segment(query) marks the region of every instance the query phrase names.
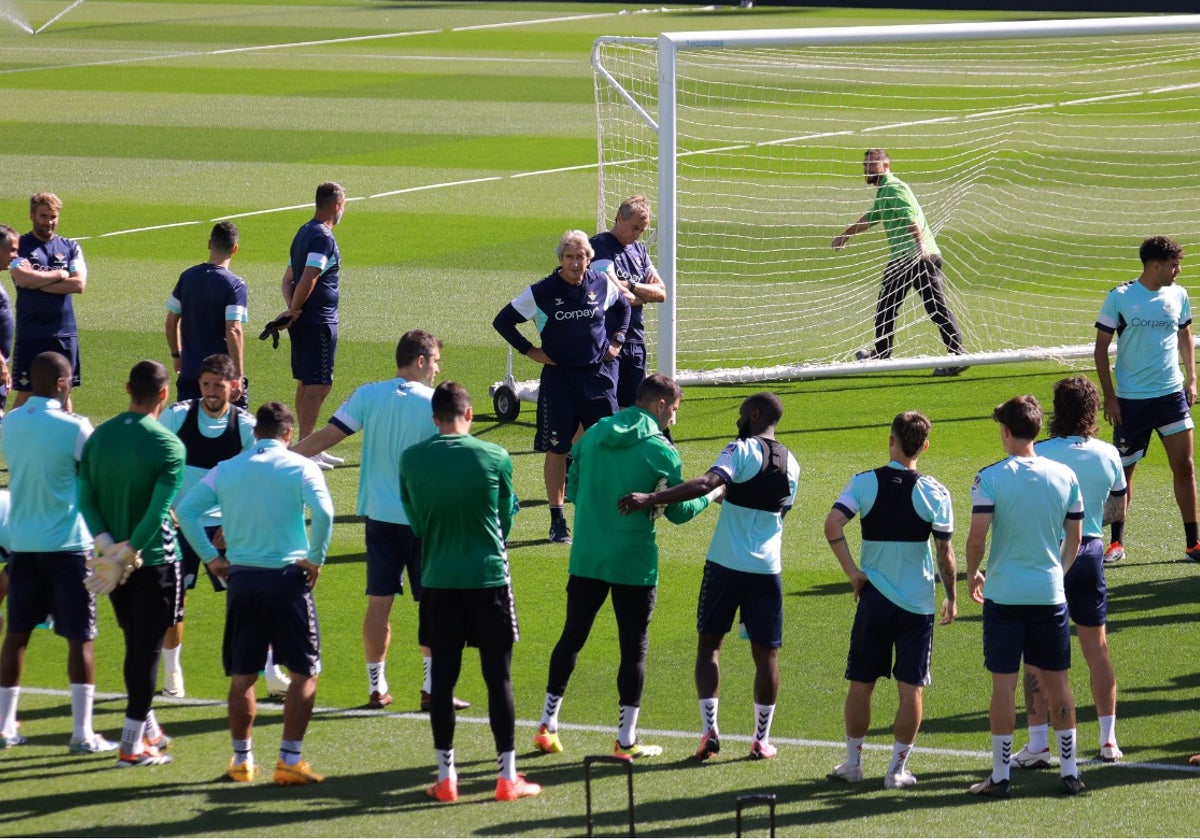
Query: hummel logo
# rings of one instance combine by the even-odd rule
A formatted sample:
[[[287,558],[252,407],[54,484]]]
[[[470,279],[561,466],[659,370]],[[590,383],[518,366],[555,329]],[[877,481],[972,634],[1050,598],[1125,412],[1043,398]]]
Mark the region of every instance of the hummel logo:
[[[554,304],[557,306],[561,306],[564,305],[564,300],[561,298],[555,298]]]

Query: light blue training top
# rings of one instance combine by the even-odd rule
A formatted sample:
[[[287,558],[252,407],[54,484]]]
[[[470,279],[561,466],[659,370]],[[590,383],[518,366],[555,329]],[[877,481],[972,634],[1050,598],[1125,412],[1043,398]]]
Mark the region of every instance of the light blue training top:
[[[332,531],[333,505],[320,469],[312,460],[291,451],[279,440],[257,440],[255,447],[217,465],[188,493],[176,510],[184,535],[204,563],[216,557],[218,552],[207,537],[202,524],[203,514],[214,506],[222,507],[226,556],[231,564],[265,568],[281,568],[304,558],[317,565],[324,562]],[[311,541],[305,529],[305,507],[311,514]]]

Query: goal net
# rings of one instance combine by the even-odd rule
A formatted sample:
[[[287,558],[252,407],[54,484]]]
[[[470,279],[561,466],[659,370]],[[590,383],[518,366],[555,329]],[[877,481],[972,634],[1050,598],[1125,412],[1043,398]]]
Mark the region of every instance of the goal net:
[[[656,209],[649,245],[671,294],[667,304],[646,308],[658,370],[686,382],[762,380],[887,369],[1045,358],[1090,358],[1096,316],[1106,290],[1138,275],[1137,247],[1145,236],[1168,234],[1189,248],[1200,242],[1200,15],[1190,16],[1011,23],[662,34],[657,39],[600,37],[593,48],[600,168],[598,222],[605,227],[623,198],[642,192]],[[846,250],[834,252],[831,239],[871,207],[875,190],[863,180],[863,152],[876,147],[888,150],[893,173],[912,187],[943,254],[946,298],[961,324],[967,356],[949,357],[915,290],[908,293],[896,324],[893,359],[856,363],[855,352],[872,345],[877,295],[889,248],[880,224],[852,238]]]

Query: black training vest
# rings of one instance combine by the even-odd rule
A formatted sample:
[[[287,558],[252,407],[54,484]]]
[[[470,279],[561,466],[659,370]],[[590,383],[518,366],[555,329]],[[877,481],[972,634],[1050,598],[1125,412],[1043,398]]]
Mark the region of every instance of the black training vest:
[[[788,450],[775,439],[757,436],[764,453],[763,465],[758,474],[746,482],[727,484],[725,500],[741,507],[776,513],[782,511],[791,495],[791,490],[788,475]]]
[[[186,465],[210,469],[221,462],[237,455],[243,450],[238,418],[239,409],[231,404],[226,428],[220,436],[213,438],[207,437],[201,432],[198,421],[201,400],[191,400],[186,417],[177,434],[186,449]]]
[[[861,519],[862,539],[883,542],[926,542],[932,531],[932,524],[918,516],[912,501],[913,489],[921,474],[914,470],[898,470],[888,465],[874,470],[878,485],[877,497],[870,513]]]

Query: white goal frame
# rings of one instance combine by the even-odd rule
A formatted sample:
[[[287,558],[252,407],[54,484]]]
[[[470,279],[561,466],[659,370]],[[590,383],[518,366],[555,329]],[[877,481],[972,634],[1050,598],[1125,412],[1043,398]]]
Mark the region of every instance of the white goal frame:
[[[1116,18],[921,25],[842,27],[781,30],[705,31],[662,33],[656,38],[604,36],[595,41],[591,60],[598,84],[610,85],[657,137],[656,265],[668,289],[668,300],[657,307],[657,345],[655,355],[658,372],[675,378],[683,384],[810,378],[876,371],[913,369],[962,364],[982,365],[1018,361],[1090,357],[1093,347],[1076,345],[966,354],[961,356],[928,356],[835,364],[788,364],[708,371],[679,371],[677,364],[677,327],[676,292],[680,284],[677,256],[678,236],[677,196],[676,74],[678,54],[691,51],[781,47],[875,45],[891,43],[938,42],[1093,37],[1200,32],[1200,14]],[[602,64],[601,47],[620,43],[657,46],[657,120],[622,86]],[[597,222],[602,230],[609,221],[603,187],[604,163],[601,159],[600,175],[601,183]]]

